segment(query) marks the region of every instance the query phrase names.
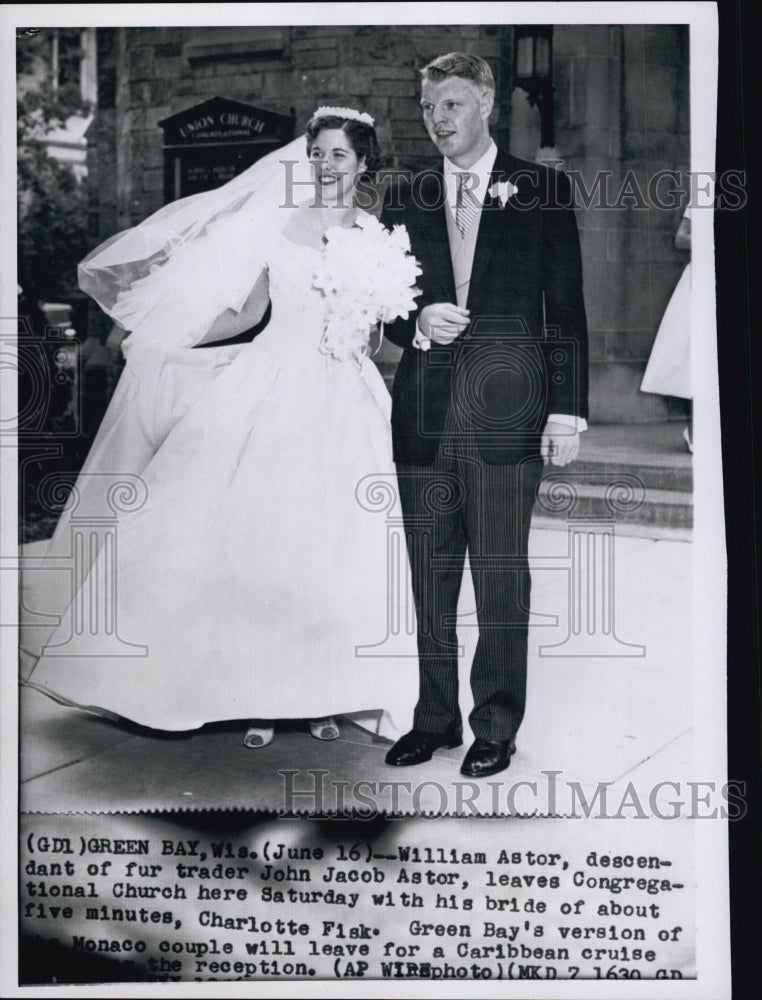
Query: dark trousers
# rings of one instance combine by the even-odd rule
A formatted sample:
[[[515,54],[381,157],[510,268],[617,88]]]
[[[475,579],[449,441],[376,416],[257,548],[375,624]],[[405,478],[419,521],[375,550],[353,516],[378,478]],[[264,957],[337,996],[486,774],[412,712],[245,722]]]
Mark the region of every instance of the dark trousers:
[[[511,465],[485,464],[471,435],[446,433],[431,466],[398,465],[397,469],[418,621],[420,692],[414,715],[414,727],[437,733],[461,722],[458,700],[458,650],[456,632],[456,611],[467,549],[475,593],[479,635],[471,672],[474,707],[468,719],[475,736],[500,741],[514,737],[525,713],[528,620],[531,583],[526,552],[532,510],[542,469],[540,457]]]

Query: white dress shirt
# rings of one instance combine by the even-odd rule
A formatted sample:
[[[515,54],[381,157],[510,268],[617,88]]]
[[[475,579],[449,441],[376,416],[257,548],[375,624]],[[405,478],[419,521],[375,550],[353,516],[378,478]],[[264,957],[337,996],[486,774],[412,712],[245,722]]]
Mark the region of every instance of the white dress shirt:
[[[498,152],[496,144],[492,141],[483,156],[466,171],[444,157],[443,172],[446,194],[446,201],[455,216],[457,198],[458,175],[462,173],[471,174],[469,191],[482,207],[490,186],[490,178]],[[587,429],[586,419],[573,414],[548,414],[548,420],[562,424],[581,432]],[[412,345],[417,348],[428,347],[430,342],[416,323],[416,333]]]
[[[457,166],[448,159],[444,158],[443,172],[446,191],[446,198],[454,216],[456,211],[458,176],[464,172],[470,175],[469,192],[482,207],[489,187],[490,178],[498,151],[494,141],[490,141],[490,145],[484,155],[474,164],[466,170]]]

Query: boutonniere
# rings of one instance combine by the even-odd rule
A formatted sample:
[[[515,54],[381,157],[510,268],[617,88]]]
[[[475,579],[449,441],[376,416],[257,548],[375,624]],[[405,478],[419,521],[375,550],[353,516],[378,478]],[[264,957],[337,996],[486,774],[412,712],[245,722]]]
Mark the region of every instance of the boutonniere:
[[[492,198],[499,201],[501,208],[504,208],[510,198],[514,196],[518,190],[517,186],[508,181],[495,182],[489,189],[489,193]]]

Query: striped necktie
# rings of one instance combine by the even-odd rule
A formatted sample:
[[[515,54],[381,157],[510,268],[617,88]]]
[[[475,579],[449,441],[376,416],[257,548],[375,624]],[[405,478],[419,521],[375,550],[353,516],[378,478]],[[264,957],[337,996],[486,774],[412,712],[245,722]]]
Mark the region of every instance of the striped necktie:
[[[478,213],[479,206],[473,194],[469,189],[469,181],[472,176],[469,172],[462,172],[457,174],[457,188],[455,222],[461,236],[465,237]]]

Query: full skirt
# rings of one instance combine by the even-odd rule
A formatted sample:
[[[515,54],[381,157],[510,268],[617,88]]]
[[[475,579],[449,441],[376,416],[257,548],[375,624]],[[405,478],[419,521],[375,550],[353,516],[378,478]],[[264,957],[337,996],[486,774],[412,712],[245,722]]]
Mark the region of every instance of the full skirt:
[[[406,728],[418,693],[415,624],[391,451],[388,392],[373,363],[342,362],[316,352],[283,352],[275,323],[245,347],[184,349],[158,356],[145,349],[129,361],[73,497],[45,557],[26,568],[22,601],[27,682],[66,703],[115,714],[156,729],[183,730],[225,719],[314,718],[332,714],[363,713],[357,720],[390,737]]]

